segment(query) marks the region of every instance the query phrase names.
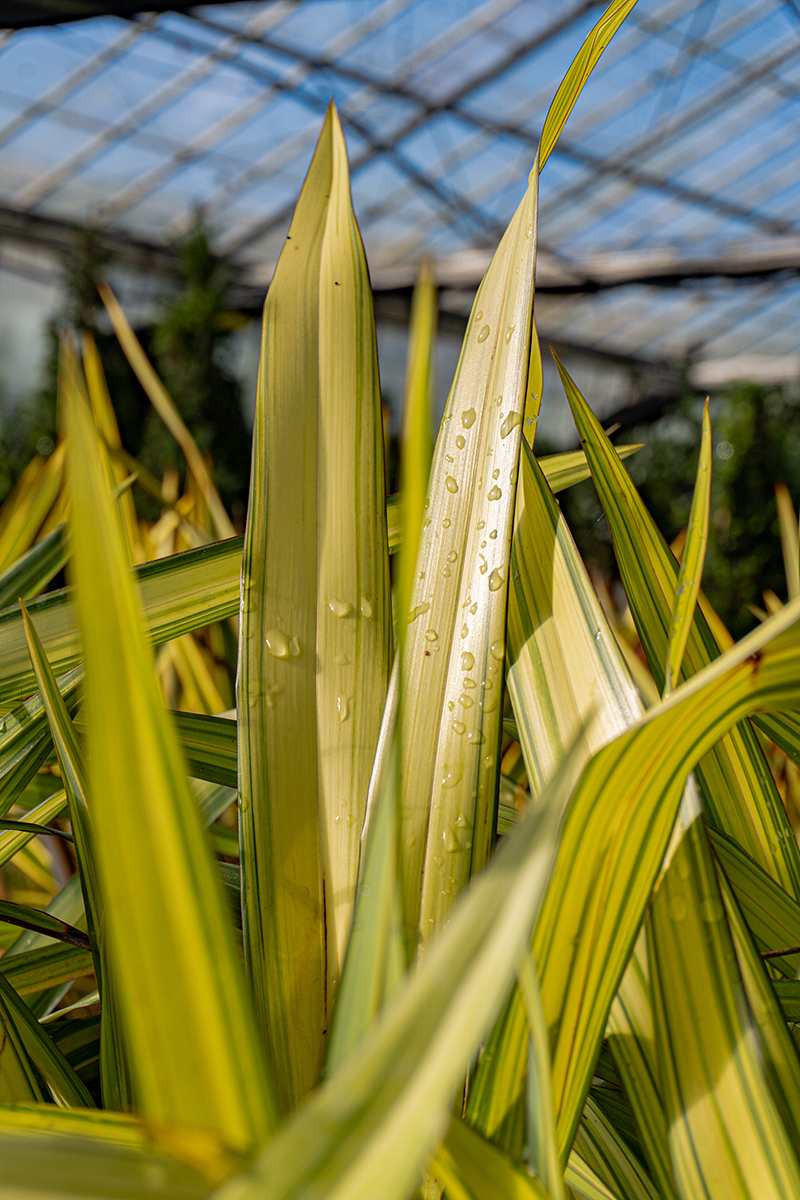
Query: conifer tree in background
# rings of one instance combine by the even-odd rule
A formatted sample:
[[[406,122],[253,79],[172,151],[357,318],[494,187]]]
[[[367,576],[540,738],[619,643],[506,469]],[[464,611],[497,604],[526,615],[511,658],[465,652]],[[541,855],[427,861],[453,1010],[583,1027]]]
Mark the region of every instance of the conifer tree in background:
[[[231,333],[247,319],[228,309],[227,297],[232,282],[228,268],[214,253],[200,218],[178,249],[179,290],[162,301],[160,319],[138,331],[142,343],[155,360],[159,372],[201,450],[211,454],[218,487],[227,507],[243,519],[249,479],[250,435],[243,415],[239,383],[225,362]],[[157,478],[169,467],[185,470],[183,456],[154,411],[129,366],[114,334],[106,329],[96,283],[103,276],[111,260],[95,230],[80,230],[63,264],[63,301],[47,327],[48,352],[42,386],[29,401],[4,416],[0,430],[0,504],[34,453],[49,453],[56,441],[56,389],[59,333],[64,327],[88,331],[96,338],[124,444]],[[147,508],[147,500],[137,496],[137,502]]]

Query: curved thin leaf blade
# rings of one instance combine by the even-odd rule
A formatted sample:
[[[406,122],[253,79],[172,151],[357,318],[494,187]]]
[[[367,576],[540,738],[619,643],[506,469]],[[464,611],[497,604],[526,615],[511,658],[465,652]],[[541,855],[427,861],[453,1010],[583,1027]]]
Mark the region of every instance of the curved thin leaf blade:
[[[702,422],[702,438],[695,485],[684,547],[680,564],[668,640],[665,675],[665,696],[675,689],[678,683],[683,658],[694,617],[695,607],[699,593],[709,529],[712,447],[708,400],[705,401]]]
[[[648,662],[657,684],[663,689],[668,632],[679,567],[615,452],[577,387],[555,359],[608,521],[626,594]],[[800,897],[800,854],[770,771],[750,726],[744,722],[729,733],[697,766],[697,778],[706,811],[714,824],[726,831],[786,889]],[[685,679],[715,658],[719,651],[700,608],[696,606],[681,673]]]
[[[539,152],[540,170],[544,167],[558,140],[573,108],[592,71],[612,39],[638,0],[613,0],[590,32],[560,85],[548,111],[541,136]]]

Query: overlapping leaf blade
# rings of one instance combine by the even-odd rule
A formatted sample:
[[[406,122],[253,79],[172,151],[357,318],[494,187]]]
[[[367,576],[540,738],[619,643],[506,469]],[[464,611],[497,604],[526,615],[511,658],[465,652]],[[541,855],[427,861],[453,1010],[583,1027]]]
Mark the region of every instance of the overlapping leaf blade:
[[[656,1021],[656,1037],[674,1174],[681,1195],[690,1196],[722,1192],[729,1197],[786,1197],[800,1190],[800,1168],[762,1070],[757,1033],[744,1000],[742,982],[698,809],[682,813],[683,825],[654,898],[648,922],[648,940]]]
[[[661,1200],[659,1193],[636,1157],[595,1103],[588,1098],[575,1139],[575,1148],[584,1160],[621,1200]]]
[[[433,1173],[439,1182],[446,1187],[447,1196],[455,1200],[550,1200],[550,1194],[536,1178],[531,1176],[511,1160],[492,1143],[483,1138],[466,1124],[454,1118],[444,1142],[434,1160]]]
[[[606,513],[625,590],[649,664],[658,685],[663,688],[668,633],[679,567],[607,438],[573,381],[556,359],[598,492]],[[800,895],[800,855],[771,775],[751,728],[745,724],[735,727],[697,767],[697,777],[706,810],[712,822],[730,834],[793,895]],[[715,657],[719,649],[699,608],[689,635],[682,673],[684,680]]]
[[[537,463],[526,444],[523,448],[520,480],[514,520],[508,614],[508,687],[517,720],[530,789],[536,797],[555,769],[571,739],[580,737],[581,751],[575,765],[579,771],[594,751],[633,724],[642,713],[641,704],[560,510]],[[519,1155],[521,1149],[519,1121],[509,1120],[512,1109],[521,1102],[527,1058],[527,1022],[520,995],[515,994],[507,1005],[503,1019],[491,1035],[469,1098],[469,1117],[479,1128]],[[544,1014],[549,1029],[558,1021],[560,997],[552,993]]]
[[[318,1090],[259,1157],[250,1173],[224,1186],[218,1200],[313,1200],[372,1200],[377,1194],[388,1200],[401,1200],[410,1193],[448,1124],[450,1103],[467,1067],[507,991],[548,877],[572,765],[567,761],[541,799],[453,909],[449,923],[432,942],[417,970],[408,974],[379,1021],[358,1050],[322,1088]]]
[[[131,573],[140,591],[143,611],[151,641],[157,645],[190,631],[234,615],[238,612],[242,540],[235,538],[144,564]],[[71,589],[66,588],[30,602],[28,611],[35,624],[50,663],[59,677],[81,660],[77,615]],[[0,612],[0,704],[7,705],[10,700],[31,694],[36,688],[35,676],[31,668],[19,606],[15,605]]]

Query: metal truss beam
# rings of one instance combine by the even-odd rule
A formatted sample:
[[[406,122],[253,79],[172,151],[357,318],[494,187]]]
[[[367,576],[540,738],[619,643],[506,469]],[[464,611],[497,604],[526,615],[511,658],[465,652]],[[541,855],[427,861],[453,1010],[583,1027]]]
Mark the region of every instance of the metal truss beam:
[[[8,239],[29,244],[62,256],[74,247],[76,237],[82,231],[82,227],[70,222],[29,213],[23,213],[8,207],[0,207],[0,239]],[[177,274],[178,258],[176,251],[170,247],[137,239],[110,229],[98,229],[96,233],[101,248],[107,250],[115,262],[137,271],[158,273],[170,276]]]

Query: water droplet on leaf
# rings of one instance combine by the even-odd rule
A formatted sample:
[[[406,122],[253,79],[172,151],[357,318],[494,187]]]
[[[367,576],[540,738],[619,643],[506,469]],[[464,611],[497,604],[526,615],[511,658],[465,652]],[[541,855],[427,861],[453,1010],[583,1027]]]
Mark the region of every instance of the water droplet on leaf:
[[[443,770],[442,785],[446,788],[451,788],[457,785],[461,780],[463,776],[463,763],[460,762],[452,764],[445,764]]]
[[[271,629],[266,635],[265,640],[268,651],[274,658],[281,659],[287,659],[290,655],[289,640],[283,632],[278,629]]]
[[[522,418],[521,414],[512,410],[507,415],[503,421],[500,428],[500,434],[502,439],[506,438],[512,431],[513,429],[521,424]]]

